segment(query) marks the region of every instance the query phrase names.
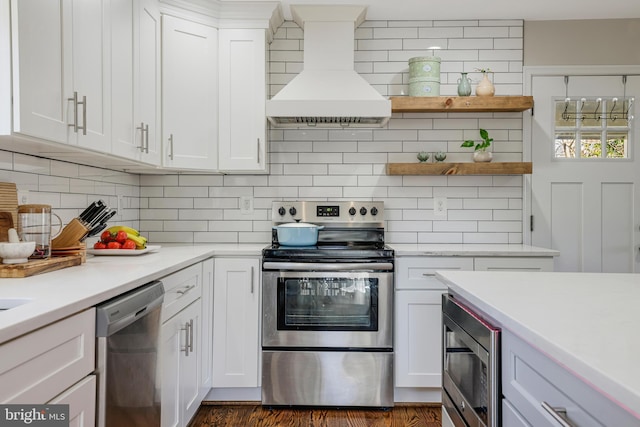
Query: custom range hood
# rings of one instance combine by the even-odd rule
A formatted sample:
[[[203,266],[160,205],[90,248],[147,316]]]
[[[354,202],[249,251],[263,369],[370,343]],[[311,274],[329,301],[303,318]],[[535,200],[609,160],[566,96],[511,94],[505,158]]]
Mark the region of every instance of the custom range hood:
[[[304,62],[303,71],[266,103],[266,112],[269,120],[274,127],[296,127],[303,126],[328,127],[380,127],[385,125],[391,116],[391,102],[382,96],[354,70],[355,29],[365,20],[366,6],[332,6],[292,5],[291,10],[294,21],[304,30]]]

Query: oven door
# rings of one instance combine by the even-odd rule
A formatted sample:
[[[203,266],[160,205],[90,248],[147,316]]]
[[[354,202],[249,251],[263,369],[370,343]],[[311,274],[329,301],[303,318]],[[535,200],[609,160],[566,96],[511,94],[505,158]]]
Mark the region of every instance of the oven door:
[[[499,370],[499,330],[483,321],[476,315],[447,295],[443,295],[443,408],[456,427],[498,427],[500,415],[499,410],[500,397]]]
[[[355,271],[263,271],[263,315],[262,344],[263,348],[288,348],[305,349],[310,348],[375,349],[392,349],[393,272]]]

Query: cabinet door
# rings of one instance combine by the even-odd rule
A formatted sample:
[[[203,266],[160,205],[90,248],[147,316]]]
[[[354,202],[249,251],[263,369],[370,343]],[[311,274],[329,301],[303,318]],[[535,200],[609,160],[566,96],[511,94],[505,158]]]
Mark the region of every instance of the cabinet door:
[[[187,426],[199,407],[201,402],[199,398],[199,382],[201,359],[201,353],[199,348],[200,342],[199,342],[201,319],[201,301],[198,300],[183,311],[180,316],[182,321],[181,329],[184,330],[185,338],[185,347],[188,346],[188,350],[181,351],[180,370],[180,388],[182,416],[181,426]]]
[[[160,14],[155,0],[112,0],[111,5],[112,74],[113,78],[112,99],[112,153],[125,158],[156,165],[160,164],[160,63]]]
[[[441,343],[442,328],[441,313],[441,296],[444,291],[400,290],[395,292],[395,387],[441,387],[442,356]]]
[[[201,356],[200,377],[200,398],[204,399],[212,385],[212,360],[213,338],[212,334],[213,320],[213,300],[214,268],[214,260],[211,258],[203,262],[201,308],[202,306],[199,346]]]
[[[186,332],[181,330],[182,324],[182,319],[178,314],[167,321],[162,325],[160,333],[161,339],[160,347],[161,385],[161,427],[177,427],[181,425],[181,404],[179,390],[180,392],[180,364],[181,352],[186,343]]]
[[[219,170],[224,171],[241,171],[266,172],[266,114],[265,110],[266,92],[265,31],[258,29],[220,29],[220,95]]]
[[[259,387],[258,371],[260,347],[259,342],[259,329],[260,297],[259,284],[259,259],[241,259],[219,258],[215,260],[214,285],[213,354],[213,387]]]
[[[162,66],[163,79],[162,89],[163,109],[162,126],[165,145],[163,162],[164,166],[192,169],[215,170],[217,166],[217,139],[218,135],[217,120],[217,60],[218,38],[217,29],[190,21],[170,16],[164,14],[162,29]]]
[[[72,0],[43,2],[35,0],[14,0],[12,4],[13,17],[14,109],[14,131],[56,142],[74,144],[100,151],[109,151],[110,144],[109,87],[109,29],[106,12],[106,0]],[[86,104],[73,104],[74,91],[78,96],[80,102],[86,96]],[[86,127],[86,135],[70,126],[75,124]]]
[[[136,146],[141,148],[141,161],[159,166],[161,157],[161,87],[161,74],[160,63],[161,51],[160,14],[156,0],[138,0],[138,6],[135,10],[134,21],[134,85],[134,141],[137,141]]]
[[[90,375],[74,385],[53,399],[48,403],[55,404],[65,404],[69,405],[69,418],[68,423],[69,427],[95,427],[96,395],[96,375]]]

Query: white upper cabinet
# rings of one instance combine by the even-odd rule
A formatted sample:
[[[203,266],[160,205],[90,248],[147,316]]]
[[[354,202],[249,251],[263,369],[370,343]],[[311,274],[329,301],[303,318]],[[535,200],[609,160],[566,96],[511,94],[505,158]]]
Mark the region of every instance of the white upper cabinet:
[[[62,1],[14,0],[11,5],[12,16],[13,90],[14,103],[13,122],[13,132],[103,152],[110,152],[110,47],[109,4],[108,0],[66,0]]]
[[[225,172],[266,172],[267,165],[266,156],[266,115],[265,111],[266,95],[266,45],[264,29],[220,29],[219,74],[220,84],[219,109],[220,113],[219,148],[219,170]]]
[[[218,30],[212,27],[191,21],[163,14],[162,21],[162,104],[163,108],[162,121],[164,149],[163,165],[171,168],[206,170],[215,170],[217,166],[218,112],[217,62],[218,44]]]
[[[112,73],[113,77],[112,98],[112,153],[125,158],[159,166],[161,155],[160,123],[160,14],[155,0],[111,0]]]

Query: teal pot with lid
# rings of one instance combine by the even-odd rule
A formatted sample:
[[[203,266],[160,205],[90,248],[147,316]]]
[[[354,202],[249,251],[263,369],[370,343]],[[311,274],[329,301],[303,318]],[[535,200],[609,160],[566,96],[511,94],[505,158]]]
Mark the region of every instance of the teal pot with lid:
[[[324,228],[324,226],[320,226],[308,223],[288,223],[279,225],[272,227],[276,230],[279,244],[286,246],[313,246],[317,244],[318,235],[318,231]]]

